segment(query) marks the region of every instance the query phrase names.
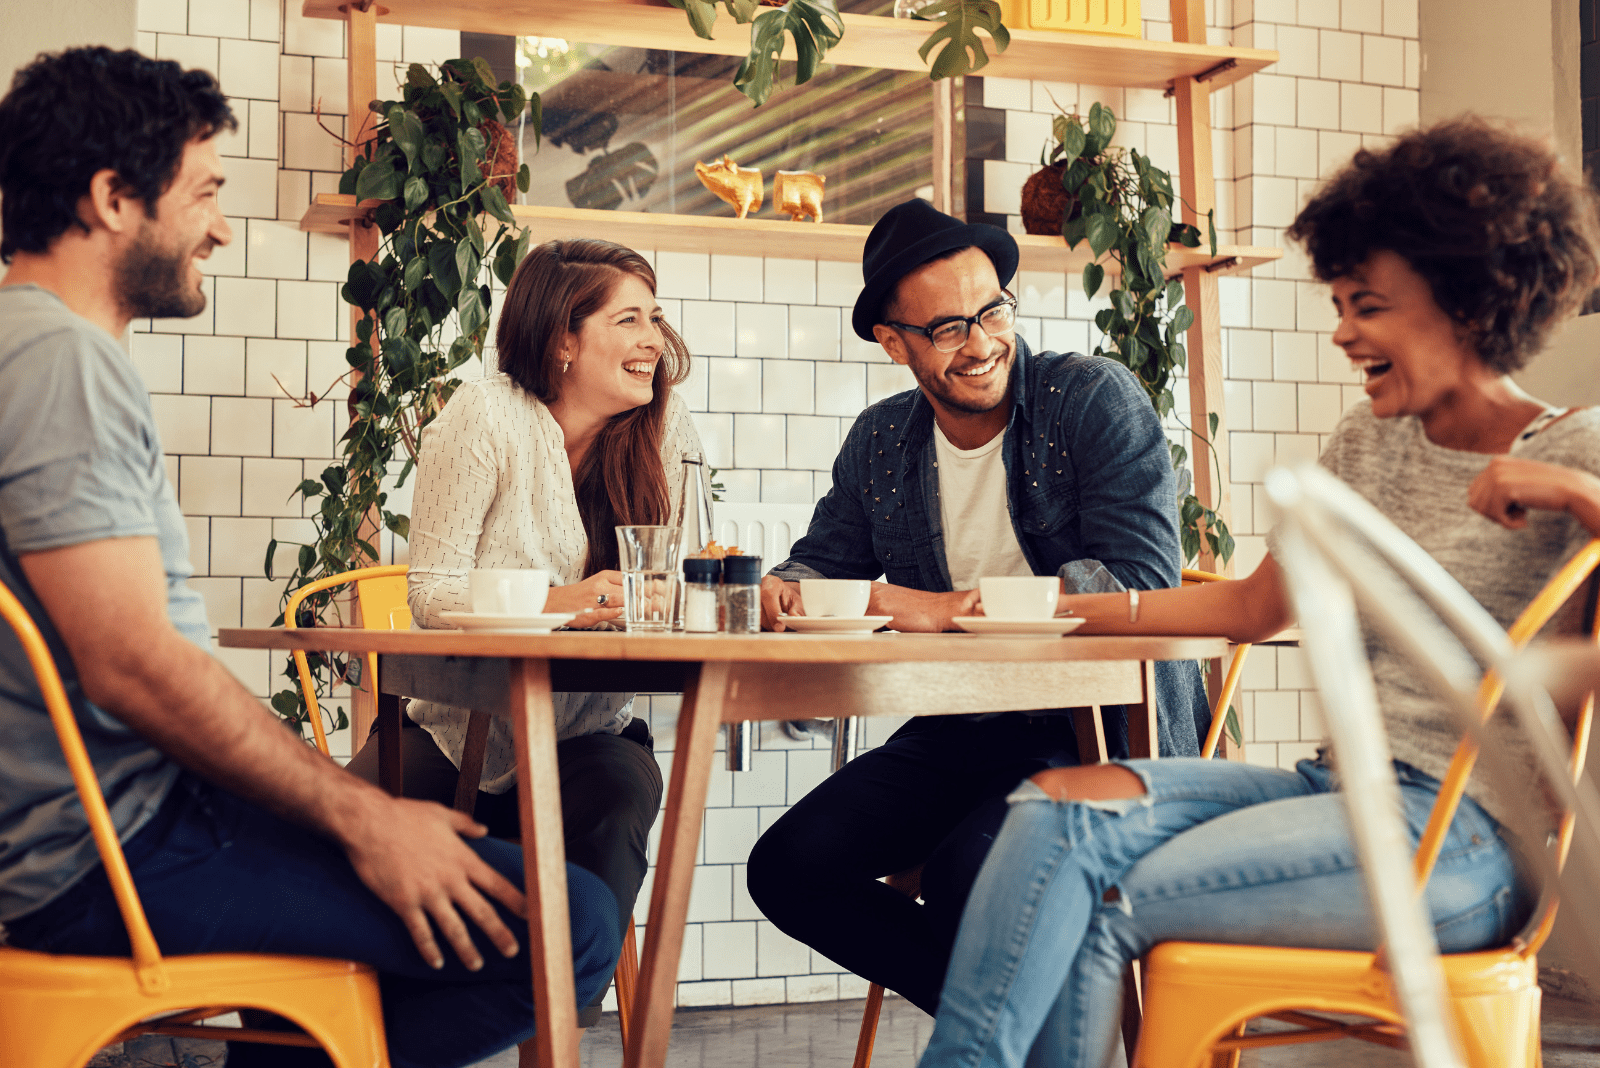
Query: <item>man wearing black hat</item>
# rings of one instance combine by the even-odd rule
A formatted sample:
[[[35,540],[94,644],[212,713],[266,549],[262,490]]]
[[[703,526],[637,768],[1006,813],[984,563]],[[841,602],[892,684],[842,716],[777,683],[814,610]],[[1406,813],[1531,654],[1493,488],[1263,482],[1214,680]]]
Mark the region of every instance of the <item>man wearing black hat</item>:
[[[949,631],[954,617],[976,614],[979,577],[1058,575],[1065,594],[1176,587],[1181,568],[1175,479],[1164,433],[1143,390],[1126,367],[1106,358],[1033,352],[1014,334],[1017,300],[1006,288],[1019,262],[1015,239],[995,226],[963,224],[917,199],[894,207],[873,227],[864,251],[865,285],[852,314],[853,329],[911,370],[919,387],[866,408],[847,437],[807,533],[763,581],[763,626],[782,630],[778,614],[803,612],[797,579],[876,579],[869,610],[903,631]],[[1071,716],[1043,712],[912,718],[885,744],[862,755],[803,798],[762,836],[749,858],[748,885],[755,903],[781,930],[933,1014],[966,895],[1005,811],[1005,796],[1024,778],[1046,767],[1079,763]],[[1160,752],[1164,756],[1196,755],[1208,712],[1196,665],[1181,661],[1156,665]],[[921,906],[876,880],[923,864]],[[1107,708],[1108,736],[1113,755],[1127,755],[1126,723],[1119,709]],[[1063,692],[1058,713],[1080,702]]]

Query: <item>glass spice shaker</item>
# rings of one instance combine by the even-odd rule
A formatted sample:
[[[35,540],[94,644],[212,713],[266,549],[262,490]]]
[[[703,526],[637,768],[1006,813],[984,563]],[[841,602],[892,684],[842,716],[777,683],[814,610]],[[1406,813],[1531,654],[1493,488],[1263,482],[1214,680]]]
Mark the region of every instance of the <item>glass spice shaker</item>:
[[[684,631],[696,633],[714,633],[720,629],[722,560],[713,558],[691,558],[683,560],[684,584]]]
[[[723,563],[722,599],[724,610],[724,629],[729,633],[756,633],[760,632],[761,612],[760,585],[762,570],[762,558],[758,556],[725,556]]]

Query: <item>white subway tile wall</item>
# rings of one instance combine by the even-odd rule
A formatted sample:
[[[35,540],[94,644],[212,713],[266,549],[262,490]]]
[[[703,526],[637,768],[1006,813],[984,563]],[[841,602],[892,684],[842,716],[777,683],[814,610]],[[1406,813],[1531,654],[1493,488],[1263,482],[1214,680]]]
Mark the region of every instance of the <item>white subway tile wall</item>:
[[[349,259],[342,239],[299,232],[297,221],[314,193],[336,189],[347,114],[344,29],[338,22],[305,18],[285,0],[140,0],[140,42],[145,50],[220,73],[241,125],[223,146],[228,183],[223,195],[235,241],[208,260],[210,304],[195,320],[136,323],[131,354],[149,387],[191,540],[196,582],[216,626],[267,625],[277,613],[282,584],[262,575],[267,542],[279,539],[275,566],[280,576],[311,529],[293,489],[326,466],[348,421],[342,404],[346,313],[338,293]],[[728,500],[809,503],[828,490],[837,446],[862,406],[913,386],[909,372],[854,335],[847,316],[861,285],[856,263],[644,251],[659,271],[659,298],[697,359],[683,390]],[[1278,66],[1213,96],[1219,238],[1275,246],[1319,176],[1417,120],[1419,57],[1415,0],[1207,0],[1208,41],[1281,50]],[[1343,409],[1360,397],[1357,380],[1329,338],[1333,316],[1300,251],[1220,286],[1238,572],[1260,560],[1271,518],[1257,485],[1271,464],[1313,458]],[[744,888],[744,860],[759,833],[830,772],[828,739],[790,741],[772,724],[761,724],[752,772],[714,774],[680,975],[680,1005],[723,1005],[861,997],[867,984],[782,934],[756,910]],[[1177,170],[1175,110],[1160,92],[990,78],[983,82],[984,103],[1006,111],[1004,158],[985,163],[985,204],[1020,232],[1020,187],[1036,166],[1054,111],[1108,103],[1120,117],[1118,140]],[[1311,754],[1323,728],[1300,651],[1259,647],[1251,652],[1238,699],[1247,760],[1280,767]],[[1087,351],[1097,340],[1092,318],[1104,301],[1085,301],[1077,278],[1025,271],[1016,280],[1025,338],[1057,351]],[[435,63],[460,52],[458,34],[385,26],[379,29],[380,92],[387,93],[409,62]],[[284,686],[282,658],[255,651],[218,651],[251,691],[263,697]],[[663,770],[670,772],[678,697],[641,694],[635,711],[652,722]],[[1167,4],[1146,0],[1145,37],[1170,41]],[[882,742],[900,721],[873,719],[867,724],[870,743]],[[406,560],[405,543],[385,537],[387,559]],[[333,734],[336,754],[350,754],[348,730]],[[642,925],[650,896],[648,880],[636,913]],[[405,489],[390,504],[408,507]]]

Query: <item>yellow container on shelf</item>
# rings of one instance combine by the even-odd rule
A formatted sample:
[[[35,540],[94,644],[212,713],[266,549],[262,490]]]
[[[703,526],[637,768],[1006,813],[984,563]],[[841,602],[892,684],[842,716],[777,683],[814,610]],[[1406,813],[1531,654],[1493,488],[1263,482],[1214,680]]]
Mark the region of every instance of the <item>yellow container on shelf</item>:
[[[1140,0],[1001,0],[1002,20],[1008,28],[1097,33],[1135,38],[1142,37]]]

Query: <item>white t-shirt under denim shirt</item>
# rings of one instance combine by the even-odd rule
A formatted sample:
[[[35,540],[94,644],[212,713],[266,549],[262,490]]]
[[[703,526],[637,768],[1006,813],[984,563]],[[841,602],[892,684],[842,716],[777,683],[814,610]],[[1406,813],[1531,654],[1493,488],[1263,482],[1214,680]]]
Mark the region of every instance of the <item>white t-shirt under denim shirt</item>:
[[[1431,443],[1417,417],[1376,418],[1367,399],[1344,413],[1319,462],[1353,488],[1425,550],[1507,629],[1555,573],[1592,535],[1570,514],[1530,509],[1525,529],[1508,529],[1473,511],[1468,504],[1468,489],[1493,456],[1450,449]],[[1393,757],[1442,780],[1461,736],[1451,713],[1435,697],[1408,659],[1369,629],[1366,633],[1369,658]],[[1512,447],[1517,457],[1600,474],[1600,409],[1590,408],[1557,419]],[[1480,769],[1469,782],[1467,793],[1499,821],[1526,834],[1532,829],[1516,798],[1501,797]],[[1491,736],[1526,773],[1526,782],[1539,781],[1533,756],[1519,736],[1494,727],[1507,722],[1501,715],[1491,725]],[[1551,621],[1545,633],[1581,633],[1584,595],[1578,594]]]
[[[185,637],[209,652],[209,633],[203,601],[185,582],[192,575],[185,524],[167,476],[148,392],[124,349],[107,332],[70,311],[55,294],[36,285],[0,287],[0,580],[20,599],[49,643],[121,841],[128,841],[156,811],[179,775],[179,767],[116,718],[86,701],[67,651],[20,570],[17,556],[112,538],[154,537],[166,572],[169,619]],[[31,668],[11,627],[0,625],[0,923],[47,905],[98,864],[98,854]]]
[[[1018,542],[1010,513],[1003,456],[1004,433],[997,433],[991,441],[970,451],[955,448],[935,421],[934,438],[938,466],[939,504],[947,566],[953,590],[977,589],[980,577],[1029,576],[1033,574]]]
[[[422,436],[410,524],[409,606],[417,629],[446,628],[441,611],[470,611],[467,572],[476,567],[549,570],[551,587],[580,582],[588,546],[562,430],[545,404],[500,373],[460,386]],[[559,692],[552,695],[558,741],[595,733],[617,734],[632,720],[632,692]],[[672,508],[676,508],[686,453],[702,450],[685,403],[674,392],[666,412],[661,454]],[[407,711],[458,767],[464,745],[469,709],[413,699]],[[480,789],[499,795],[515,784],[515,759],[510,722],[498,717],[491,722]]]

